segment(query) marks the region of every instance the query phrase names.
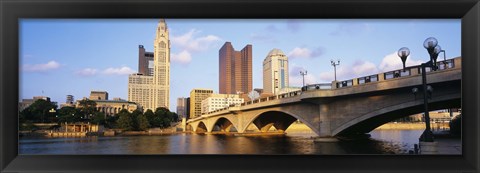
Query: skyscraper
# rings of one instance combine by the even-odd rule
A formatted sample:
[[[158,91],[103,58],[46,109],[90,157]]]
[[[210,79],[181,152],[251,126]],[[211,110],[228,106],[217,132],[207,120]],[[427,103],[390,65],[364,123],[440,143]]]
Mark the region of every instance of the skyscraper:
[[[231,43],[230,42],[226,42],[219,51],[219,94],[236,94],[240,92],[245,94],[252,90],[252,45],[248,44],[240,51],[235,51]]]
[[[139,66],[138,73],[129,75],[128,92],[128,100],[140,104],[145,112],[148,108],[155,112],[155,108],[162,107],[169,108],[170,84],[170,48],[169,31],[166,23],[164,19],[161,19],[157,25],[156,34],[154,41],[154,53],[146,52],[142,45],[139,46]]]
[[[279,49],[272,49],[265,58],[263,62],[263,93],[275,94],[279,94],[279,91],[284,88],[288,88],[289,80],[288,71],[288,57]]]

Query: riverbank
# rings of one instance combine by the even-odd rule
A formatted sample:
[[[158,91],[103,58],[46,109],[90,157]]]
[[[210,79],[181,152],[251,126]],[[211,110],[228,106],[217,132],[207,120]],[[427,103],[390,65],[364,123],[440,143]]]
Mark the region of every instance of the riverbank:
[[[388,123],[383,125],[376,128],[376,130],[418,130],[425,129],[425,123],[423,122],[419,122],[417,123]],[[445,130],[450,130],[449,123],[431,123],[431,129],[434,131]]]

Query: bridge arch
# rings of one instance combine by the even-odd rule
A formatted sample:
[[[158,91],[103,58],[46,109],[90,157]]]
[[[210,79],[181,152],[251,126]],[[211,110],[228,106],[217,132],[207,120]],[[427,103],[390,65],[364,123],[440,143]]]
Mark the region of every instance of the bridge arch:
[[[204,133],[209,132],[209,131],[206,125],[203,121],[200,121],[197,125],[197,126],[194,130],[194,132],[199,133]]]
[[[382,125],[397,119],[424,112],[423,102],[415,101],[411,101],[405,103],[386,107],[368,113],[360,116],[351,120],[332,130],[332,136],[353,134],[358,133],[367,133]],[[461,98],[457,95],[454,94],[438,98],[429,102],[429,111],[452,108],[461,106]]]
[[[233,131],[238,131],[234,124],[233,123],[235,122],[230,119],[230,118],[225,117],[221,117],[217,119],[216,119],[212,125],[211,130],[212,128],[212,132],[215,131],[228,132],[226,133]]]
[[[278,130],[280,130],[285,131],[291,124],[297,120],[301,121],[306,125],[313,131],[318,134],[317,130],[310,122],[306,121],[300,116],[291,112],[283,110],[268,110],[257,114],[251,118],[239,132],[245,132],[248,127],[252,124],[254,124],[261,132],[265,132],[273,126],[274,127]]]

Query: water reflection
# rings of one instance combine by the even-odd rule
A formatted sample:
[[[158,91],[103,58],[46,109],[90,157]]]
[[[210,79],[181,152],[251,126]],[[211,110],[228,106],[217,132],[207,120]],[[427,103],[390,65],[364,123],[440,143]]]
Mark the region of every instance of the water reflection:
[[[284,135],[258,136],[207,135],[201,134],[185,134],[154,136],[103,137],[63,138],[21,138],[19,148],[20,154],[251,154],[318,154],[327,155],[350,154],[403,154],[408,152],[408,150],[413,148],[413,144],[418,143],[418,138],[423,130],[380,130],[371,132],[372,137],[370,139],[355,141],[325,142],[315,142],[311,137],[315,135],[311,133],[295,133]]]

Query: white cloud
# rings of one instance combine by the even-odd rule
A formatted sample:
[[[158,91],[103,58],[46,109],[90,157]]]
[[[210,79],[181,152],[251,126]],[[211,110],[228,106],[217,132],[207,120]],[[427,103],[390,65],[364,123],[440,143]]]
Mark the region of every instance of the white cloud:
[[[310,48],[300,47],[296,47],[286,55],[290,58],[312,58],[321,56],[323,53],[323,48],[319,47],[313,50],[308,49]]]
[[[301,74],[300,75],[300,71],[305,72],[305,69],[302,67],[293,64],[290,65],[291,69],[289,75],[289,85],[293,87],[301,87],[303,84],[303,78]],[[314,74],[308,73],[308,69],[307,71],[307,75],[305,75],[305,84],[312,84],[317,83],[317,80]]]
[[[185,50],[177,54],[173,53],[172,54],[172,60],[173,62],[177,62],[181,64],[187,64],[191,62],[191,54],[187,51]]]
[[[48,63],[42,64],[27,64],[23,65],[23,70],[29,72],[45,72],[50,70],[57,69],[61,66],[60,65],[58,62],[54,61],[49,61]]]
[[[394,52],[394,53],[387,55],[384,57],[378,68],[383,72],[391,71],[394,70],[399,69],[403,69],[403,64],[400,58],[398,57],[397,52]],[[407,59],[406,63],[406,67],[407,66],[419,65],[423,62],[419,60],[414,60],[410,55]]]
[[[83,76],[92,76],[96,74],[97,73],[97,69],[90,68],[86,68],[75,72],[76,75]]]
[[[289,81],[289,85],[292,87],[301,87],[303,84],[303,78],[300,74],[299,76],[290,76]],[[305,75],[305,85],[318,83],[316,78],[315,75],[307,73],[307,75]]]
[[[104,70],[103,71],[102,73],[106,75],[128,75],[134,73],[135,73],[135,71],[128,67],[124,66],[125,67],[115,68],[108,68]]]
[[[396,52],[386,55],[378,66],[371,62],[359,60],[352,64],[348,65],[343,65],[337,66],[337,80],[344,80],[376,74],[383,72],[391,71],[400,69],[404,68],[402,62],[398,56]],[[322,82],[328,82],[334,80],[334,71],[333,69],[327,72],[320,73],[319,78]],[[411,66],[418,65],[422,63],[422,61],[411,59],[413,58],[409,57],[406,62],[406,67]]]
[[[221,40],[221,38],[217,36],[213,35],[208,35],[204,36],[196,37],[201,31],[195,29],[191,29],[189,32],[182,34],[184,35],[176,36],[172,35],[172,36],[171,40],[173,45],[179,46],[182,49],[189,51],[202,51],[206,50],[212,46],[216,42]]]
[[[360,23],[353,22],[349,23],[343,23],[338,25],[336,29],[332,32],[329,34],[332,35],[336,36],[343,35],[354,36],[368,31],[372,31],[373,29],[370,25],[365,23]]]

